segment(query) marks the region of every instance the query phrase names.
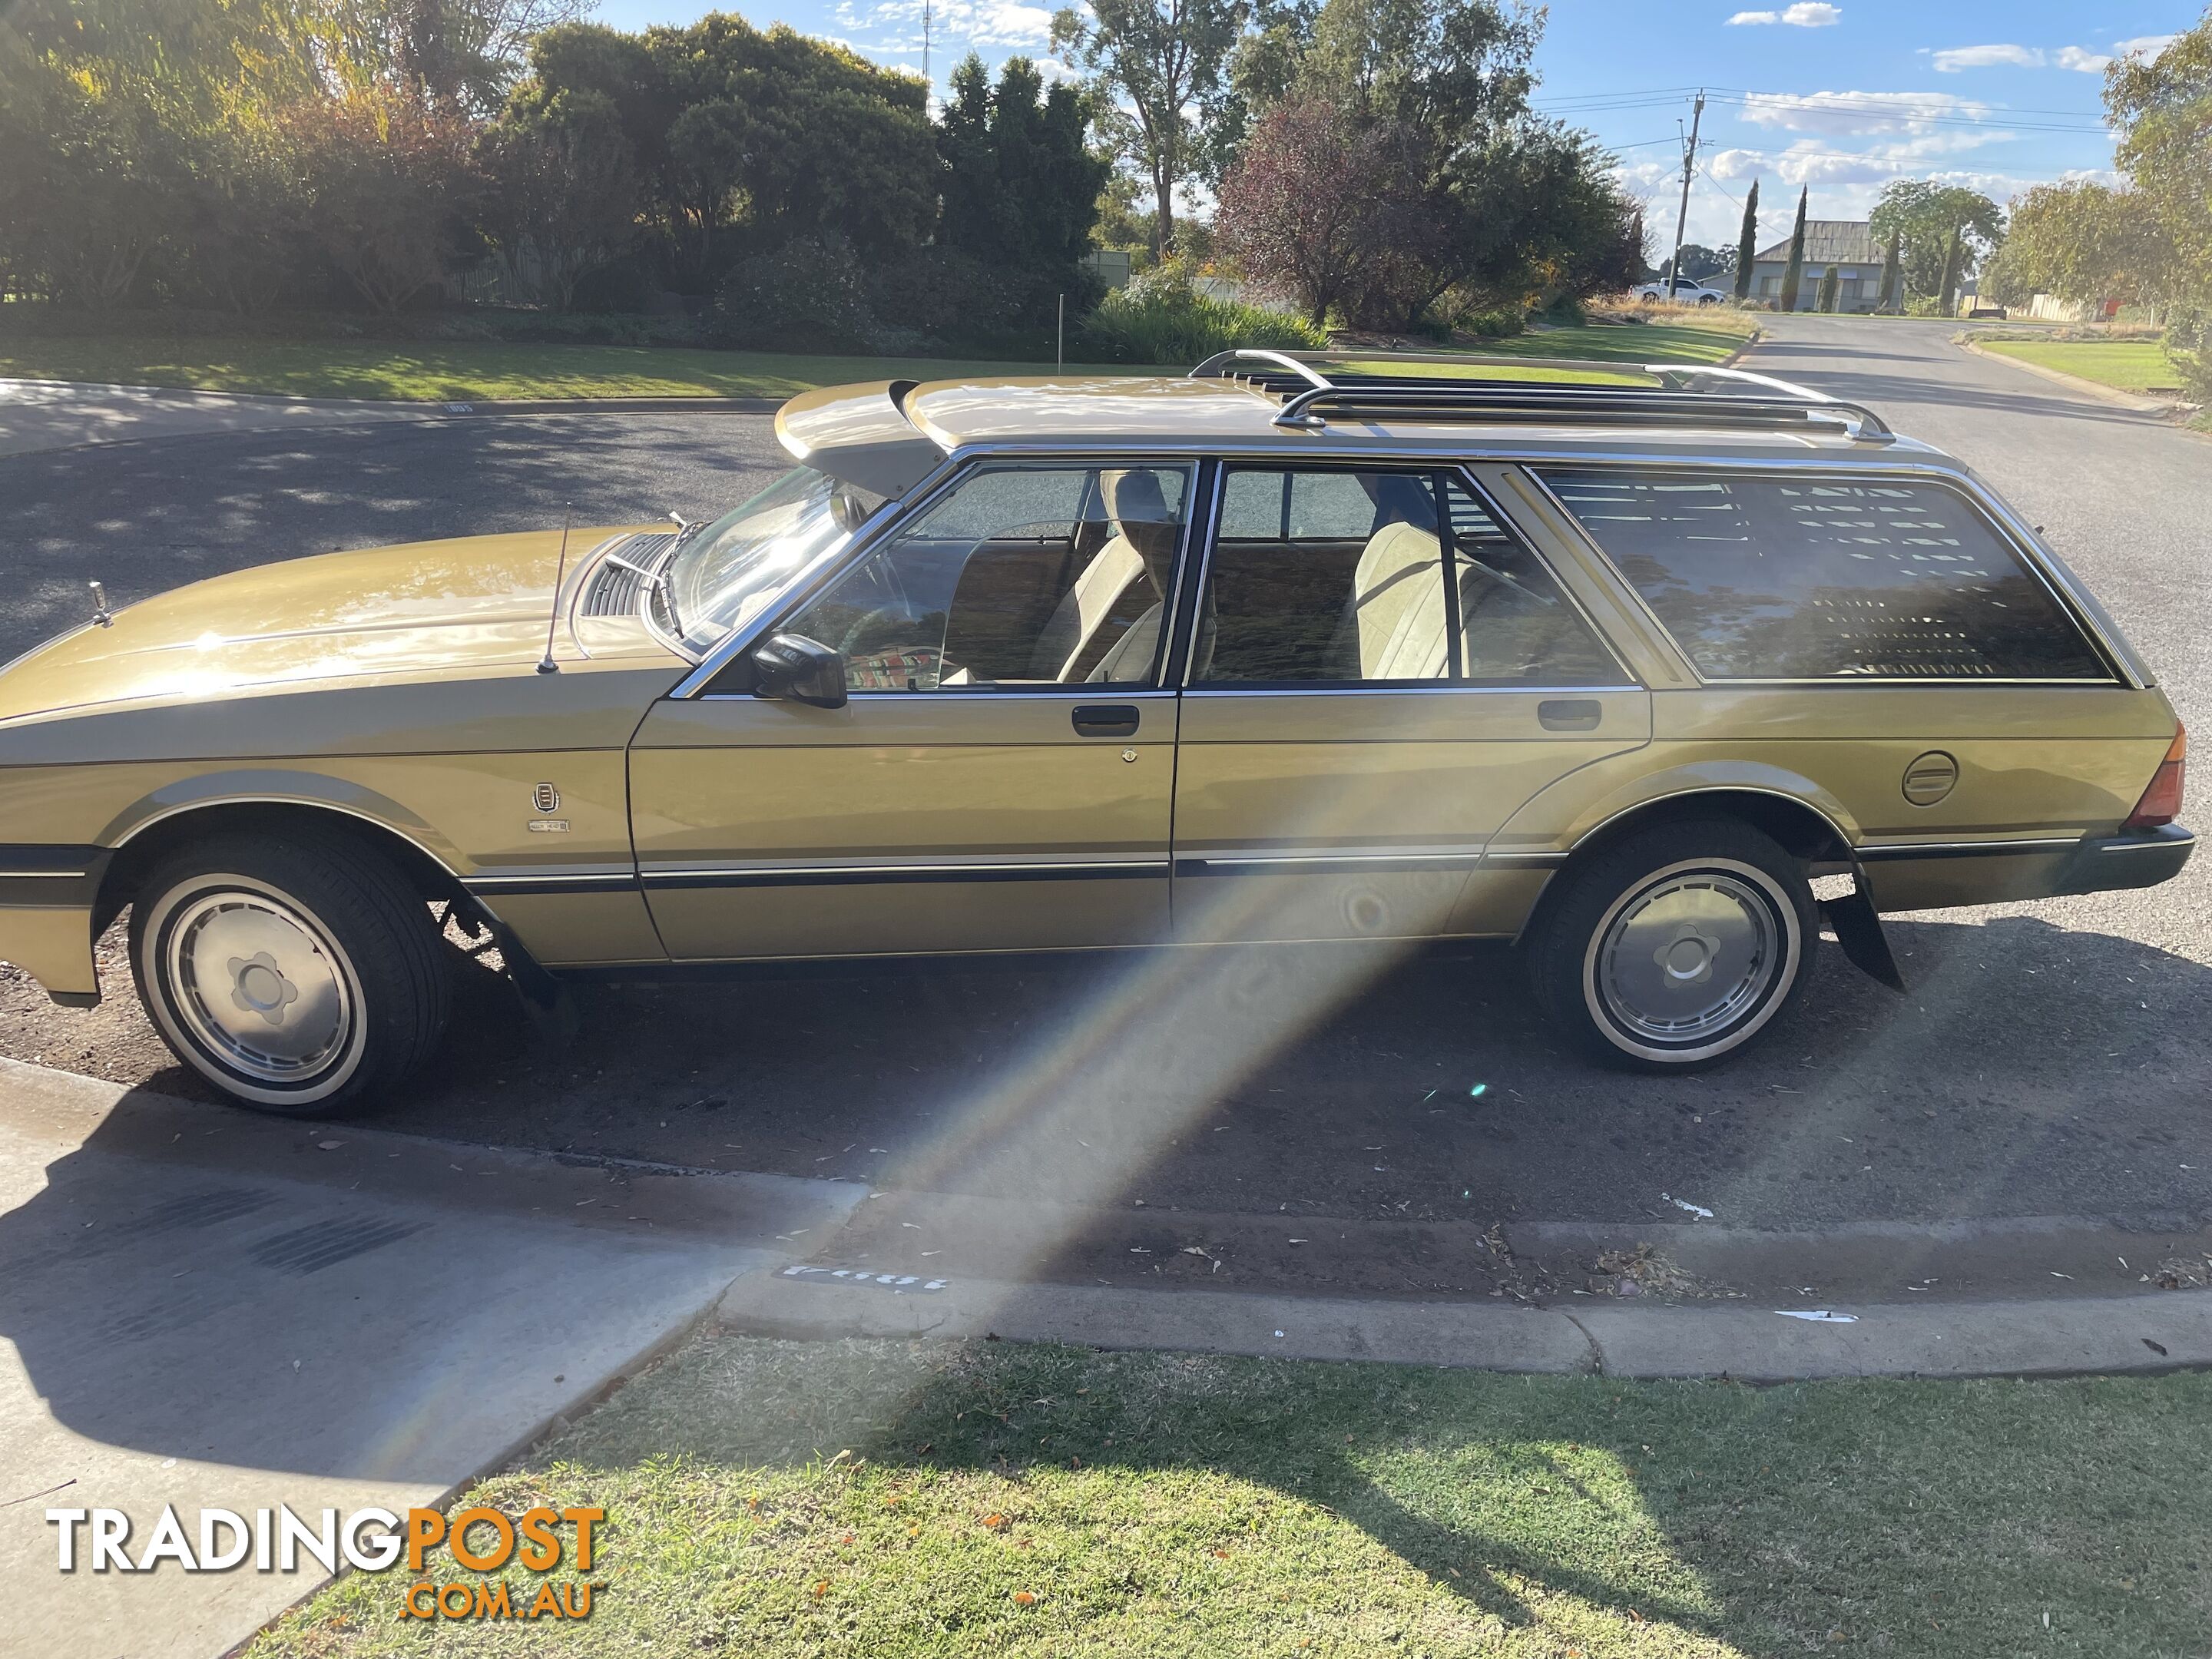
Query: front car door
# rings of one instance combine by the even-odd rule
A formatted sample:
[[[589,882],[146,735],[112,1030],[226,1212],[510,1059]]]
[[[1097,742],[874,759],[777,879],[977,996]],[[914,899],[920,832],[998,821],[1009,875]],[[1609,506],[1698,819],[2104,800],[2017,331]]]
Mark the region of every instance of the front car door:
[[[1177,766],[1175,841],[1176,933],[1182,940],[1413,939],[1515,932],[1544,872],[1483,861],[1489,838],[1539,789],[1591,761],[1643,745],[1650,737],[1650,696],[1619,664],[1573,600],[1458,470],[1230,464],[1220,469],[1213,534],[1198,599]]]
[[[653,920],[672,958],[690,961],[1091,947],[1157,942],[1167,934],[1169,845],[1176,708],[1158,670],[1192,488],[1188,463],[983,462],[964,471],[818,589],[760,631],[802,635],[843,653],[849,701],[831,709],[751,695],[744,653],[702,695],[656,704],[633,741],[630,783],[636,853]]]

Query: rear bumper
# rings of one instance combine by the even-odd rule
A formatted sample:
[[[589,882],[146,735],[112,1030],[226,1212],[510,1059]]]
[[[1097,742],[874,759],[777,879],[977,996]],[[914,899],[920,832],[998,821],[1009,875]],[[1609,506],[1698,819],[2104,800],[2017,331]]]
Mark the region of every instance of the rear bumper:
[[[2190,859],[2197,842],[2192,833],[2178,823],[2170,823],[2154,830],[2083,841],[2072,856],[2057,891],[2068,895],[2158,885],[2179,874]]]
[[[2194,835],[2178,824],[2154,830],[2078,839],[2021,840],[1922,846],[1894,845],[1859,849],[1859,857],[1875,908],[1882,913],[1978,905],[2153,886],[2172,878],[2185,866],[2195,847]]]

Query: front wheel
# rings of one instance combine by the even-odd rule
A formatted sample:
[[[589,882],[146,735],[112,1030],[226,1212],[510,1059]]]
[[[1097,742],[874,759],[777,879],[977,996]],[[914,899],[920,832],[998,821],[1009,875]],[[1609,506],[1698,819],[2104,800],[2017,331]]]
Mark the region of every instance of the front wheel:
[[[1564,886],[1540,923],[1531,963],[1535,993],[1547,1012],[1592,1056],[1629,1069],[1681,1072],[1716,1061],[1747,1046],[1796,1002],[1808,984],[1819,932],[1810,889],[1795,860],[1768,836],[1737,821],[1717,819],[1662,825],[1632,835],[1563,874]]]
[[[444,1028],[449,991],[447,963],[428,908],[397,869],[372,852],[314,836],[227,836],[170,856],[148,874],[133,902],[129,940],[135,980],[147,1012],[174,1054],[241,1104],[298,1118],[326,1116],[396,1086],[430,1056]]]

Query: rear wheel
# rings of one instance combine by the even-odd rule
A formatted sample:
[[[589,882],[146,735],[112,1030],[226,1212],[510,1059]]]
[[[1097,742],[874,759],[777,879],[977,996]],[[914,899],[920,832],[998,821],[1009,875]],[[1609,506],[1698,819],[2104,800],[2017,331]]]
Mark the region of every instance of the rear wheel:
[[[1667,824],[1637,833],[1568,871],[1534,939],[1531,963],[1536,995],[1547,1012],[1585,1051],[1611,1064],[1639,1070],[1680,1071],[1712,1063],[1747,1046],[1796,1002],[1808,983],[1819,930],[1809,887],[1794,860],[1768,836],[1733,819],[1711,819]]]
[[[234,1098],[258,1109],[303,1117],[326,1116],[395,1088],[429,1057],[444,1028],[450,990],[443,948],[427,905],[396,868],[372,851],[318,836],[225,836],[170,856],[148,874],[131,907],[131,957],[141,1000],[173,1054]]]

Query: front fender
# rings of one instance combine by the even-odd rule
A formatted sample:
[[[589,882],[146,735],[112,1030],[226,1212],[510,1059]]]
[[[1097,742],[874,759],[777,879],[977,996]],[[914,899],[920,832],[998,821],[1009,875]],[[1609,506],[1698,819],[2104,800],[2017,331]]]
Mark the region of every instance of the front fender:
[[[303,769],[252,767],[228,769],[174,779],[137,798],[111,817],[95,839],[103,846],[118,849],[147,829],[181,813],[217,805],[289,805],[315,807],[357,818],[403,837],[457,879],[468,866],[469,860],[435,827],[390,796],[349,780]]]

